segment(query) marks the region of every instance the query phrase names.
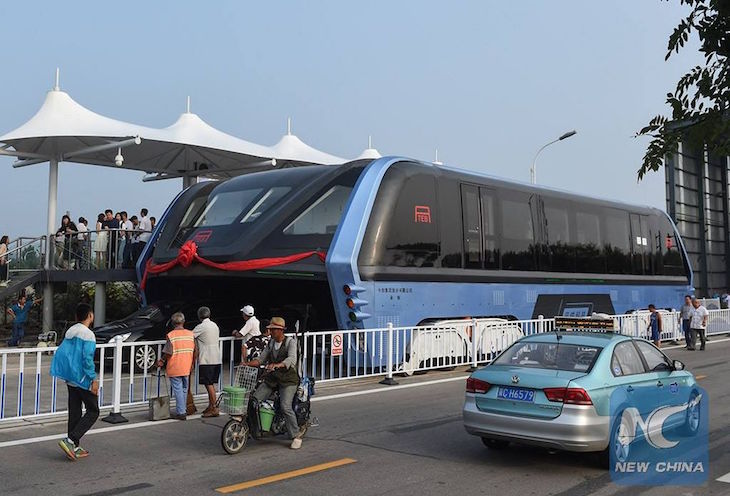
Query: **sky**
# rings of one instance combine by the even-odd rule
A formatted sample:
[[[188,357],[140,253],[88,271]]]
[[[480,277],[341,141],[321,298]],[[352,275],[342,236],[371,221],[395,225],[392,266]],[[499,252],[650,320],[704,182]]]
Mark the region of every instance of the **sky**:
[[[546,149],[540,156],[537,171],[538,184],[590,195],[665,208],[664,172],[654,173],[638,184],[636,176],[648,139],[633,136],[653,115],[665,112],[664,98],[687,69],[702,62],[694,40],[683,53],[664,62],[668,36],[686,11],[677,0],[557,1],[418,1],[204,2],[127,0],[123,4],[104,2],[0,2],[0,44],[6,51],[0,70],[0,135],[20,126],[36,112],[53,83],[56,66],[61,70],[61,88],[86,107],[108,117],[155,127],[170,126],[185,109],[186,96],[192,97],[192,111],[219,130],[263,145],[275,144],[286,131],[286,119],[292,117],[292,132],[312,146],[342,157],[356,157],[367,145],[369,135],[380,153],[433,161],[436,148],[442,163],[520,181],[529,181],[529,168],[539,147],[571,129],[578,134]],[[93,219],[106,208],[138,212],[143,206],[159,217],[182,185],[180,179],[142,184],[142,173],[62,162],[59,175],[58,220],[64,212]],[[0,157],[0,236],[41,235],[46,225],[48,165],[12,169],[13,158]]]

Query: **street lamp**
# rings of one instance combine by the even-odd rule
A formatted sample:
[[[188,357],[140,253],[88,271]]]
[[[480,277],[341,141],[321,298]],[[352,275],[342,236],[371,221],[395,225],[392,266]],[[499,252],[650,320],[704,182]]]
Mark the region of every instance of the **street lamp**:
[[[572,130],[563,134],[558,138],[546,144],[539,149],[534,158],[532,166],[530,170],[531,183],[536,185],[536,164],[538,157],[543,150],[550,145],[568,138],[576,134],[576,130]]]

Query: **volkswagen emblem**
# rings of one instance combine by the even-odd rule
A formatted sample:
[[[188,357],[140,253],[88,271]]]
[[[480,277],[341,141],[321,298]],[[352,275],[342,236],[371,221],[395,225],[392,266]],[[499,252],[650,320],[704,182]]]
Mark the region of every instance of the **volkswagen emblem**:
[[[518,384],[520,380],[518,376],[517,375],[513,375],[511,379],[511,382],[514,384]]]

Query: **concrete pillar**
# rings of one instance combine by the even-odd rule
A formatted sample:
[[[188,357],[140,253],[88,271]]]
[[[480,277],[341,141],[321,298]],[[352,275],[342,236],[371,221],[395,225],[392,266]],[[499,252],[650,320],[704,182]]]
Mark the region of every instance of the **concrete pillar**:
[[[106,300],[106,282],[96,282],[95,285],[94,308],[94,325],[96,326],[105,325]]]
[[[53,316],[54,310],[53,299],[54,293],[53,288],[53,284],[47,281],[43,286],[42,316],[42,330],[45,332],[53,328]],[[60,332],[64,330],[56,330]]]

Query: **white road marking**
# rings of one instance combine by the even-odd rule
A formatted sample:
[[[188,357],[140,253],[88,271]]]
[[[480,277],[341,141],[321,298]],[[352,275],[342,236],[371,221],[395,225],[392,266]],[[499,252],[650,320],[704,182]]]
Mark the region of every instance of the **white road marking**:
[[[730,483],[730,473],[728,473],[716,479],[716,481],[727,483]]]
[[[422,386],[451,382],[460,380],[465,381],[467,376],[461,376],[459,377],[455,377],[414,383],[387,387],[366,390],[335,394],[326,396],[318,397],[316,396],[311,398],[311,402],[324,401],[357,396],[380,393]]]
[[[161,425],[172,423],[181,421],[170,419],[168,420],[133,423],[89,430],[86,435],[89,435],[116,431]],[[2,442],[0,442],[0,448],[36,443],[65,438],[67,434],[55,434],[57,435],[52,435]],[[201,418],[201,415],[192,415],[187,418],[191,420]]]
[[[707,341],[707,345],[713,344],[714,343],[718,343],[730,341],[730,338],[725,338],[721,339],[713,339],[709,341]],[[659,349],[663,350],[674,349],[683,349],[687,346],[685,345],[673,345],[675,346],[671,346],[665,347],[663,346]]]
[[[394,386],[343,393],[319,397],[316,396],[311,399],[312,402],[325,401],[357,396],[388,392],[417,387],[457,381],[465,381],[467,376],[461,376]],[[170,420],[141,422],[94,429],[90,430],[86,435],[98,434],[130,429],[152,427],[181,421],[170,419]],[[66,437],[66,434],[51,435],[0,442],[0,448],[31,444],[62,439]],[[188,416],[189,420],[201,418],[201,415]]]

